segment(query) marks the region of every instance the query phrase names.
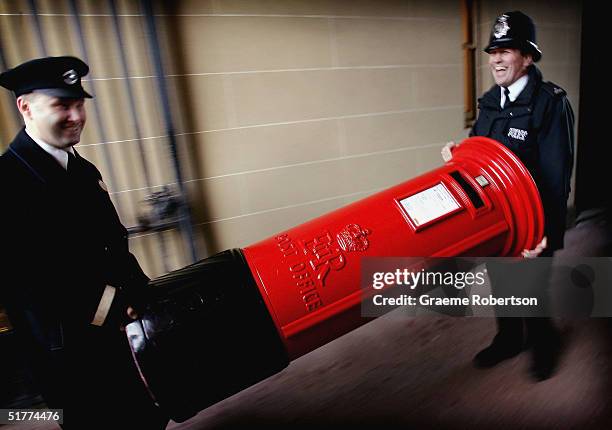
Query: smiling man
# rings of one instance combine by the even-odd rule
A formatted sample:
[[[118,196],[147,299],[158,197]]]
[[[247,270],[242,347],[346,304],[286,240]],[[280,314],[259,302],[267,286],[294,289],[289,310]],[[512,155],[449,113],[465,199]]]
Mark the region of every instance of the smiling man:
[[[563,248],[563,242],[573,160],[574,136],[574,115],[564,90],[555,84],[543,81],[541,72],[534,64],[541,59],[542,53],[536,42],[536,28],[531,18],[519,11],[505,12],[496,18],[485,52],[489,54],[488,62],[495,84],[479,100],[479,115],[469,136],[486,136],[498,141],[515,153],[528,168],[536,183],[542,200],[545,216],[545,237],[535,249],[522,251],[525,258],[551,257],[556,249]],[[528,349],[532,351],[531,376],[538,381],[549,378],[557,366],[561,344],[560,336],[550,318],[497,317],[498,332],[491,344],[474,356],[474,366],[481,368],[491,367]],[[493,292],[506,297],[516,288],[536,284],[532,287],[544,304],[547,300],[547,277],[552,259],[546,259],[531,265],[528,261],[520,265],[486,264]],[[508,285],[509,270],[523,275],[523,285]],[[449,142],[441,151],[445,161],[451,159],[455,142]],[[529,275],[531,266],[539,266],[538,278]]]
[[[535,65],[542,57],[542,53],[536,42],[535,24],[528,16],[519,11],[505,13],[497,17],[492,29],[488,46],[484,49],[489,55],[489,65],[495,84],[479,101],[479,115],[470,135],[490,137],[500,142],[518,155],[534,177],[542,198],[545,215],[545,239],[535,251],[524,251],[524,257],[551,257],[555,251],[563,246],[566,214],[573,160],[574,139],[573,135],[574,119],[573,112],[564,90],[552,83],[543,81],[541,73]],[[486,368],[512,357],[529,347],[532,352],[531,375],[537,380],[547,379],[555,370],[560,350],[560,336],[549,318],[501,318],[497,318],[498,332],[490,345],[475,356],[474,363],[477,367]],[[501,289],[510,267],[490,265],[488,270],[493,289]],[[547,279],[544,275],[538,282],[542,284],[538,288],[542,299],[546,300]],[[511,270],[520,270],[517,265]]]
[[[49,408],[64,409],[64,428],[99,429],[121,428],[164,429],[168,420],[154,404],[140,380],[122,327],[135,315],[130,305],[136,306],[145,294],[149,280],[128,248],[127,232],[119,219],[98,169],[75,151],[73,146],[79,142],[86,122],[85,99],[92,98],[80,84],[90,68],[78,58],[65,56],[34,59],[0,74],[0,85],[14,92],[17,106],[25,124],[0,159],[0,179],[3,208],[1,212],[3,280],[0,284],[0,300],[5,306],[27,364]]]

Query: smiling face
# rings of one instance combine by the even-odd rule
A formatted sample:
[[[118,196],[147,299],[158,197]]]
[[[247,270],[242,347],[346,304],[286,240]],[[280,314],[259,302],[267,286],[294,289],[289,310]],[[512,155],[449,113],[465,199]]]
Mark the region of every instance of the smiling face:
[[[48,144],[61,149],[65,149],[74,145],[80,141],[80,136],[86,121],[86,115],[83,98],[79,99],[59,98],[35,92],[21,96],[17,100],[17,105],[24,119],[27,129]]]
[[[531,54],[523,55],[519,49],[509,48],[499,48],[489,51],[489,65],[496,84],[503,87],[507,87],[511,85],[524,75],[527,74],[527,69],[533,62]]]

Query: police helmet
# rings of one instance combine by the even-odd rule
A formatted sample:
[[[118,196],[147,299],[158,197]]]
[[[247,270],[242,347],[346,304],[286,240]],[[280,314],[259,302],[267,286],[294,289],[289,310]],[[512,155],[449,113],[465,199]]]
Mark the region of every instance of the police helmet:
[[[511,48],[520,49],[522,52],[531,54],[534,62],[541,60],[542,53],[536,43],[536,32],[534,23],[530,17],[519,11],[512,12],[507,12],[497,17],[492,29],[488,46],[484,48],[485,52],[490,53],[490,51],[499,48]]]

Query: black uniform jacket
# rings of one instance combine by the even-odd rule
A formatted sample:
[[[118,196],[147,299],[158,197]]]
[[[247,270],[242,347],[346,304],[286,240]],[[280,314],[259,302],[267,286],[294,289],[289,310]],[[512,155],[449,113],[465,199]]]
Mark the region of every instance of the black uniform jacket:
[[[131,291],[145,287],[148,281],[133,255],[128,252],[127,233],[120,221],[96,167],[78,155],[69,173],[22,130],[0,158],[0,182],[2,189],[2,209],[1,214],[3,271],[0,286],[0,299],[6,307],[12,323],[28,354],[34,373],[38,376],[48,404],[56,397],[63,408],[61,395],[56,388],[68,382],[66,374],[78,374],[77,368],[66,368],[95,362],[88,354],[100,355],[98,348],[106,348],[104,341],[122,335],[117,328],[102,328],[91,325],[106,284]]]
[[[574,137],[574,115],[564,90],[549,82],[543,82],[541,73],[534,65],[529,70],[529,81],[516,100],[502,108],[500,106],[500,87],[495,85],[479,99],[479,116],[470,134],[472,136],[485,136],[497,140],[515,153],[530,171],[537,185],[543,203],[545,215],[545,234],[548,239],[548,250],[547,254],[563,246],[563,239],[573,161]]]

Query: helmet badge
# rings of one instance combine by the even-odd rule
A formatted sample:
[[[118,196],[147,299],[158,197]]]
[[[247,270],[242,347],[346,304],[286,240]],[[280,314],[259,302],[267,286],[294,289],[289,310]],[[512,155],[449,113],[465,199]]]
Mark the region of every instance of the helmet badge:
[[[493,34],[496,39],[498,39],[502,37],[502,36],[506,36],[510,28],[507,21],[509,16],[504,14],[499,17],[498,18],[496,24],[494,25]]]

